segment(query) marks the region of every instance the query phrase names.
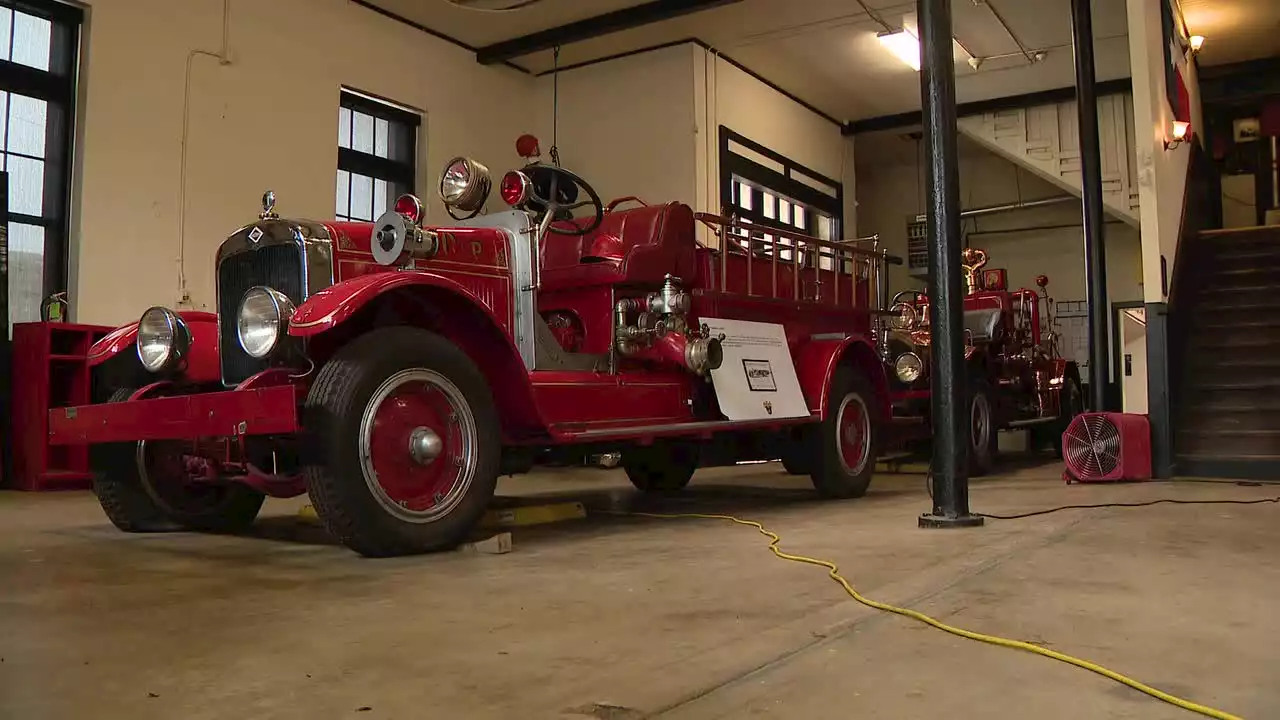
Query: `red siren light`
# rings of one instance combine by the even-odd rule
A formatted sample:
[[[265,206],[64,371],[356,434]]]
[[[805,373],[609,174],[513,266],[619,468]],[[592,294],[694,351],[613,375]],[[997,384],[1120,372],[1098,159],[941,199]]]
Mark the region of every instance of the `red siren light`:
[[[513,170],[505,174],[500,184],[500,195],[504,202],[513,207],[519,207],[527,201],[531,193],[531,180],[522,172]]]
[[[394,205],[394,210],[409,219],[415,224],[421,223],[424,213],[424,209],[420,200],[415,196],[411,194],[406,194],[398,197]]]
[[[1035,279],[1035,283],[1038,287],[1043,288],[1047,287],[1049,283],[1049,278],[1045,275],[1038,275]]]
[[[530,134],[523,134],[516,140],[516,147],[518,156],[526,159],[540,156],[540,145],[537,137]]]

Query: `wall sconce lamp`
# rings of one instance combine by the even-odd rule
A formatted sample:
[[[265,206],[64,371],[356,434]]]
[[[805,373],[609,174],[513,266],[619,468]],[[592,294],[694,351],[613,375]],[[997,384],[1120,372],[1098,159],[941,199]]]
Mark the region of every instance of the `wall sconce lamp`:
[[[1198,54],[1205,42],[1205,37],[1200,35],[1193,35],[1189,37],[1189,50],[1191,55]]]
[[[1190,123],[1182,121],[1174,121],[1172,125],[1172,139],[1166,139],[1164,143],[1166,151],[1172,149],[1188,141],[1190,132]]]

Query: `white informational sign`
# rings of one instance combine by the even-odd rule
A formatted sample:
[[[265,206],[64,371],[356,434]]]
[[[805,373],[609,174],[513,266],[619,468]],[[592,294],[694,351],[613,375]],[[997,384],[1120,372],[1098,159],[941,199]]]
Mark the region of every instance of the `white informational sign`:
[[[724,358],[721,367],[711,373],[721,411],[728,419],[736,421],[775,418],[808,417],[810,413],[800,387],[782,325],[703,317],[700,321],[707,325],[713,335],[722,333],[726,336],[722,343]]]

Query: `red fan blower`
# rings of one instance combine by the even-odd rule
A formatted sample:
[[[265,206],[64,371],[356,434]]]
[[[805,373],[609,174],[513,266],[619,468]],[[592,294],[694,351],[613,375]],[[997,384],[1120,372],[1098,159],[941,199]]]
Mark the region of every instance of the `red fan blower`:
[[[1150,425],[1147,416],[1136,414],[1108,413],[1083,413],[1072,420],[1062,438],[1066,482],[1106,482],[1147,480],[1151,478],[1152,464]]]

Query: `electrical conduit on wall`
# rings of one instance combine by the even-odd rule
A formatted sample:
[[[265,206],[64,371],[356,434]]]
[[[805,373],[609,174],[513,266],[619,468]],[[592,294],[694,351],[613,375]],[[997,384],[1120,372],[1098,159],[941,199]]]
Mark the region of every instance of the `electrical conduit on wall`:
[[[222,37],[220,50],[216,52],[198,49],[192,49],[187,56],[185,69],[183,109],[180,148],[179,190],[177,211],[178,223],[178,244],[176,261],[178,280],[178,292],[176,304],[180,307],[193,307],[187,283],[185,260],[186,256],[186,217],[187,193],[192,85],[194,63],[197,57],[210,57],[219,61],[219,65],[224,67],[232,64],[229,51],[230,11],[230,0],[222,0]]]

